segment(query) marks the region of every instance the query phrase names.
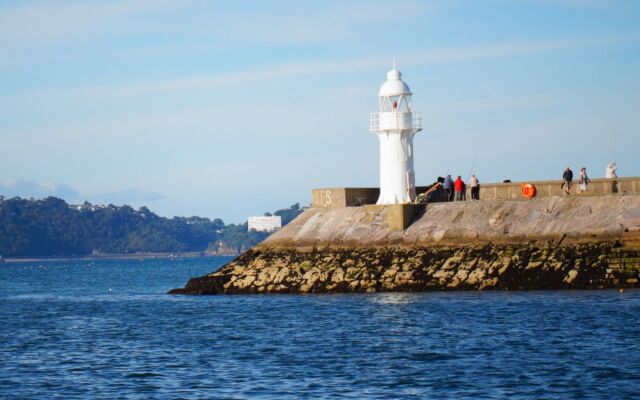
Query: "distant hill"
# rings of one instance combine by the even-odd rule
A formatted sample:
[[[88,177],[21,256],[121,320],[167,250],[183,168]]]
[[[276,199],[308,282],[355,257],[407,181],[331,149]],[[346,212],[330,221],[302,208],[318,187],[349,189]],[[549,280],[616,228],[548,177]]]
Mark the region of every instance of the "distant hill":
[[[247,224],[225,224],[222,220],[197,217],[175,217],[170,219],[158,216],[145,207],[136,210],[129,206],[95,205],[86,202],[81,205],[70,205],[61,199],[53,197],[38,200],[15,198],[0,200],[0,255],[7,257],[32,256],[78,256],[94,254],[113,254],[171,252],[194,252],[207,251],[215,253],[234,254],[250,248],[268,236],[265,232],[247,232]],[[282,216],[283,226],[303,211],[298,203],[288,209],[278,210],[273,214]]]

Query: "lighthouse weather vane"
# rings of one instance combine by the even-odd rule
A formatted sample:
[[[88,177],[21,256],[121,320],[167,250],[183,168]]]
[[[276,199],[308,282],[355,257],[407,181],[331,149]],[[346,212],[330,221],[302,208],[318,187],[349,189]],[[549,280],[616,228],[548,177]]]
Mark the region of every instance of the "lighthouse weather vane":
[[[413,158],[413,136],[421,130],[421,118],[420,113],[412,111],[411,97],[412,93],[408,86],[401,78],[401,73],[396,68],[395,57],[393,63],[393,69],[387,73],[387,79],[381,86],[378,94],[379,100],[379,109],[377,113],[372,113],[370,117],[370,131],[378,135],[380,147],[380,194],[377,204],[397,204],[413,202],[416,196],[415,185],[415,176]]]

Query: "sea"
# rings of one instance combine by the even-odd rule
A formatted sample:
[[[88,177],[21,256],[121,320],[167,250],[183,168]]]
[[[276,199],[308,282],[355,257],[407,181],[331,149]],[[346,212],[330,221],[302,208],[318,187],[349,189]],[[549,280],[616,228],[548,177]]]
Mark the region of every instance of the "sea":
[[[189,278],[209,273],[230,260],[229,256],[197,258],[15,262],[0,264],[0,399],[376,399],[640,399],[640,294],[639,290],[466,292],[293,295],[178,296],[165,294],[169,289],[183,286]]]

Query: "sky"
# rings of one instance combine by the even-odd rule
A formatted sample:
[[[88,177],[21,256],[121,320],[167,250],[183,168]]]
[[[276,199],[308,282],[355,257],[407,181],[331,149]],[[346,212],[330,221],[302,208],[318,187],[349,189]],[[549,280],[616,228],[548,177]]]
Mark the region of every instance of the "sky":
[[[310,201],[313,187],[376,187],[379,179],[377,138],[369,130],[369,113],[377,111],[377,91],[394,59],[413,93],[413,109],[422,113],[423,129],[414,139],[416,182],[422,186],[445,174],[468,176],[473,171],[481,181],[560,179],[564,168],[586,166],[591,178],[602,177],[607,163],[616,160],[620,176],[640,176],[640,2],[599,0],[411,1],[243,1],[221,2],[193,0],[73,1],[5,1],[0,2],[0,195],[30,197],[59,196],[68,201],[144,205],[162,216],[202,216],[240,223],[250,216]]]

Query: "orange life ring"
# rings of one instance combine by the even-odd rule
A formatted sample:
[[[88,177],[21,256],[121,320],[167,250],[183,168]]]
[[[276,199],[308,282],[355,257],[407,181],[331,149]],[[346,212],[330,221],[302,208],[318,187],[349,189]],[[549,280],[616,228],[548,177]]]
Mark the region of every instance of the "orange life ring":
[[[525,183],[521,184],[521,192],[523,197],[527,198],[531,198],[535,197],[537,192],[536,187],[532,184]]]

